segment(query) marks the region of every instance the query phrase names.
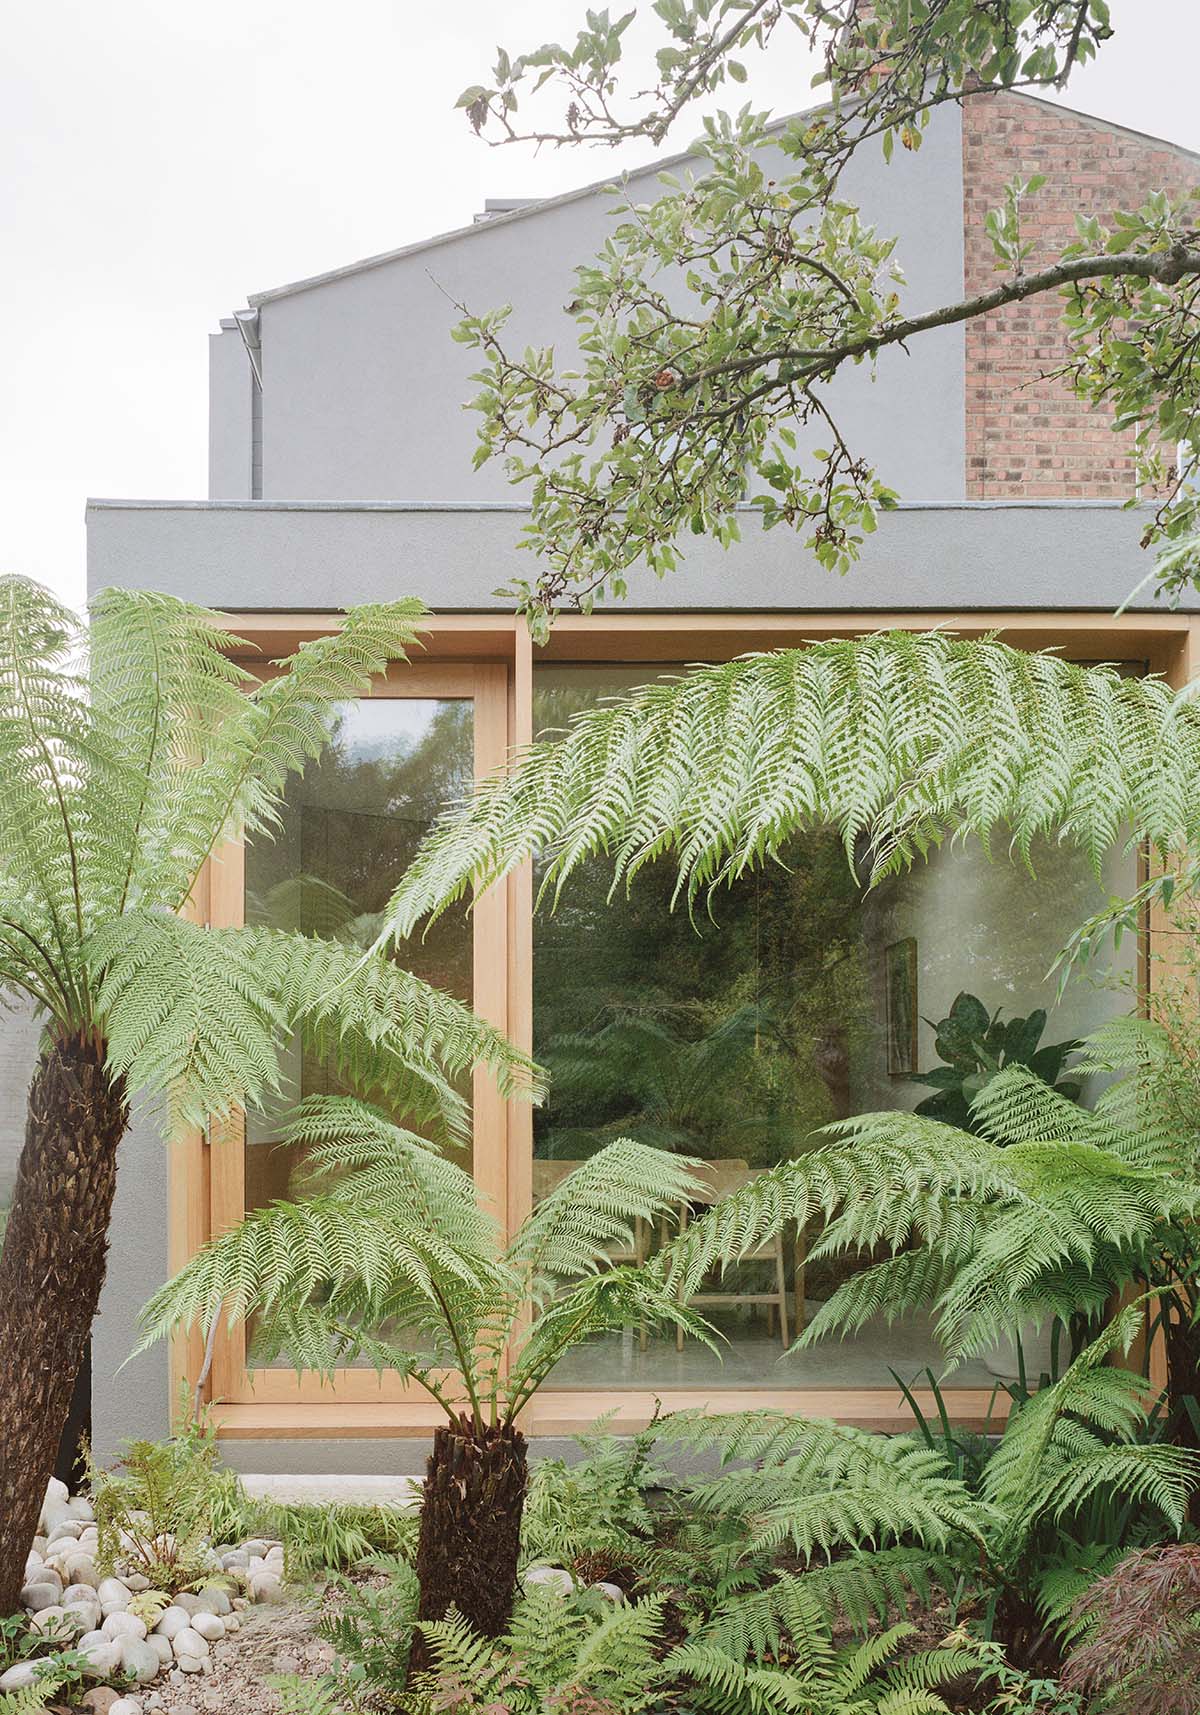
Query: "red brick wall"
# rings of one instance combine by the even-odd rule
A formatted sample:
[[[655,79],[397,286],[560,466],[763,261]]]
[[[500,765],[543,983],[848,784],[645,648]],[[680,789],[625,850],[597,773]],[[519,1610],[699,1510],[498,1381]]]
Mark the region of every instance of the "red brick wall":
[[[1107,414],[1093,411],[1061,382],[1038,379],[1061,364],[1067,352],[1057,295],[1051,294],[968,323],[965,328],[967,497],[1128,499],[1134,488],[1128,441],[1111,433]],[[1076,212],[1110,220],[1113,209],[1139,205],[1154,188],[1184,191],[1200,181],[1200,162],[1184,154],[1029,98],[1007,95],[967,101],[962,109],[966,292],[970,294],[997,284],[994,255],[982,227],[987,210],[1002,205],[1007,181],[1045,173],[1048,183],[1027,203],[1021,231],[1036,247],[1024,265],[1029,271],[1050,261],[1075,237]]]

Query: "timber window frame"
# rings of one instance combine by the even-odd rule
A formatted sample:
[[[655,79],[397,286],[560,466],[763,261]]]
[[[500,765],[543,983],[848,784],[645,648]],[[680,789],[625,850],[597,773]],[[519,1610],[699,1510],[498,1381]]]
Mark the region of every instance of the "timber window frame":
[[[1165,613],[1112,615],[1083,612],[840,612],[749,613],[624,612],[559,618],[546,647],[534,650],[524,621],[506,614],[435,614],[423,628],[425,648],[418,660],[392,668],[372,695],[473,698],[476,777],[501,765],[508,750],[532,741],[534,661],[686,666],[730,658],[747,652],[894,629],[950,631],[963,636],[997,635],[1017,648],[1056,648],[1073,659],[1137,662],[1179,688],[1200,673],[1200,618]],[[222,1438],[267,1439],[428,1437],[440,1416],[430,1398],[371,1372],[341,1371],[334,1384],[288,1371],[246,1371],[244,1331],[219,1328],[204,1391]],[[475,1009],[528,1052],[533,1038],[532,867],[528,864],[477,900],[474,911],[473,969]],[[169,1155],[169,1265],[174,1272],[213,1233],[237,1218],[244,1198],[244,1126],[240,1122],[185,1138]],[[476,1180],[513,1230],[532,1201],[532,1110],[526,1101],[502,1101],[487,1074],[476,1071],[473,1090]],[[606,1411],[616,1433],[643,1427],[656,1411],[727,1405],[717,1391],[700,1388],[650,1392],[601,1390],[547,1391],[533,1400],[521,1418],[527,1435],[569,1435],[586,1431]],[[758,1406],[889,1430],[909,1426],[909,1409],[895,1387],[754,1390]],[[225,617],[231,633],[248,641],[247,666],[264,665],[340,623],[336,613],[231,612]],[[212,924],[239,921],[244,891],[241,842],[231,839],[199,875],[188,911]],[[957,1422],[978,1428],[1004,1414],[1008,1397],[983,1388],[948,1387],[944,1395]],[[172,1398],[204,1368],[203,1342],[196,1333],[177,1337],[172,1347]],[[1166,927],[1155,914],[1143,935],[1141,980],[1150,982],[1150,953]],[[918,1391],[923,1410],[933,1406],[932,1397]],[[1158,944],[1169,961],[1170,942]]]

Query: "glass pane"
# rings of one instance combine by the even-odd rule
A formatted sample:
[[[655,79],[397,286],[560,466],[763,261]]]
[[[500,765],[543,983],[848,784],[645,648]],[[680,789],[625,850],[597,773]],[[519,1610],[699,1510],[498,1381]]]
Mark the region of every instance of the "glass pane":
[[[1007,1020],[1046,1008],[1045,1044],[1077,1037],[1130,1004],[1131,944],[1104,983],[1074,986],[1059,1004],[1047,970],[1066,935],[1112,893],[1136,887],[1135,858],[1114,857],[1101,889],[1081,854],[1054,846],[1035,853],[1036,882],[1006,857],[990,863],[978,848],[942,849],[910,874],[869,895],[852,880],[838,837],[820,831],[793,841],[781,865],[748,877],[714,901],[715,923],[669,909],[675,875],[667,864],[652,867],[609,903],[610,868],[601,862],[568,887],[556,913],[535,919],[535,1053],[552,1071],[551,1097],[535,1118],[535,1196],[575,1162],[619,1135],[703,1159],[710,1198],[816,1146],[822,1125],[868,1110],[913,1108],[932,1093],[912,1077],[937,1065],[934,1025],[964,991]],[[553,1373],[552,1387],[739,1388],[887,1386],[890,1366],[907,1379],[942,1361],[927,1321],[914,1320],[788,1354],[800,1325],[861,1260],[805,1261],[820,1233],[792,1234],[707,1286],[701,1309],[723,1336],[721,1361],[700,1345],[636,1333],[602,1339],[574,1353]],[[535,682],[535,727],[561,728],[572,712],[647,680],[654,670],[566,666],[541,670]],[[996,1375],[975,1361],[947,1377],[953,1384],[991,1387]],[[704,1196],[678,1219],[701,1212]]]
[[[376,935],[382,911],[428,827],[444,806],[468,792],[473,774],[473,703],[468,699],[380,698],[344,703],[331,744],[289,784],[275,837],[248,841],[245,857],[245,921],[297,929],[367,947]],[[403,963],[421,977],[470,1004],[472,997],[472,940],[468,916],[461,910],[449,913],[403,949]],[[245,1164],[246,1208],[294,1195],[302,1162],[297,1151],[276,1146],[273,1113],[247,1114]],[[306,1096],[340,1089],[334,1070],[305,1050],[297,1037],[289,1050],[283,1108]]]

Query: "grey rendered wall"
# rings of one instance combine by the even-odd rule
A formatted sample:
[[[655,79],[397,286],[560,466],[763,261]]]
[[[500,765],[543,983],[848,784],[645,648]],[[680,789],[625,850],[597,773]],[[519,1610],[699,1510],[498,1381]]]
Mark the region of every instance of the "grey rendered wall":
[[[245,347],[233,321],[223,321],[219,332],[209,336],[209,476],[208,493],[211,498],[246,499],[253,495],[253,375]]]
[[[436,610],[510,610],[494,591],[514,576],[529,576],[533,561],[517,545],[526,512],[513,504],[482,507],[92,501],[87,514],[90,591],[115,583],[162,589],[220,608],[337,610],[351,603],[416,595]],[[843,579],[821,570],[804,547],[801,535],[782,527],[765,533],[748,513],[742,542],[725,551],[705,537],[688,543],[683,567],[669,579],[634,578],[628,609],[706,610],[1049,609],[1113,611],[1145,576],[1151,561],[1138,545],[1145,516],[1113,504],[979,502],[950,506],[905,506],[883,517],[856,568]],[[1146,591],[1134,607],[1154,606]]]
[[[511,343],[560,341],[560,358],[570,361],[570,324],[563,314],[575,265],[594,256],[611,221],[613,199],[594,191],[488,222],[319,284],[258,297],[263,365],[262,496],[280,499],[474,501],[511,495],[498,465],[473,474],[474,421],[461,406],[474,390],[468,378],[478,358],[449,339],[457,315],[452,298],[479,310],[512,302]],[[961,328],[926,336],[913,360],[898,351],[883,354],[874,386],[866,365],[840,378],[830,397],[850,439],[908,501],[954,501],[965,495],[963,340]],[[887,166],[872,151],[854,160],[843,190],[882,231],[899,237],[897,255],[907,275],[905,302],[914,311],[959,297],[963,280],[961,128],[956,108],[937,113],[922,149]],[[632,199],[651,197],[658,168],[630,180]],[[772,149],[771,171],[785,172],[788,164]]]
[[[161,1437],[168,1432],[170,1400],[166,1346],[161,1346],[130,1360],[138,1339],[137,1318],[140,1308],[167,1277],[167,1148],[153,1114],[144,1108],[134,1113],[133,1122],[119,1149],[117,1185],[106,1279],[93,1332],[92,1363],[93,1445],[100,1462],[113,1460],[122,1441],[136,1437]]]
[[[24,1135],[27,1092],[37,1056],[41,1026],[30,1008],[16,1005],[0,1010],[0,1209],[9,1204]]]

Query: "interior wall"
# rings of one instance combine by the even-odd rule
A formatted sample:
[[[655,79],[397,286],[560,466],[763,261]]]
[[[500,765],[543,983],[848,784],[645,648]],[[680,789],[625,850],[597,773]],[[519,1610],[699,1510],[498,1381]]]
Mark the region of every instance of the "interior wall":
[[[1115,850],[1104,863],[1100,882],[1079,849],[1040,841],[1033,852],[1034,883],[1020,861],[1004,849],[990,859],[977,841],[955,846],[944,845],[880,891],[868,916],[867,959],[878,1026],[856,1068],[855,1096],[858,1109],[913,1108],[930,1090],[887,1071],[885,967],[887,946],[910,936],[917,942],[918,1067],[923,1071],[940,1063],[935,1048],[935,1024],[948,1013],[960,990],[975,994],[992,1015],[1000,1008],[1005,1019],[1043,1008],[1049,1013],[1043,1044],[1081,1037],[1133,1004],[1137,949],[1128,937],[1110,963],[1096,968],[1087,978],[1072,977],[1060,999],[1057,976],[1050,968],[1067,937],[1114,894],[1131,895],[1137,887],[1137,854]]]

